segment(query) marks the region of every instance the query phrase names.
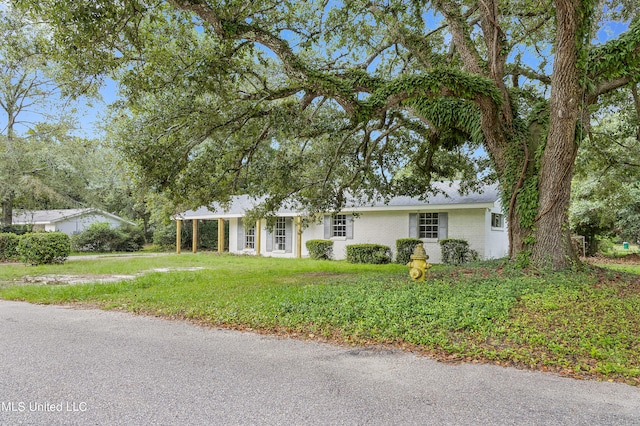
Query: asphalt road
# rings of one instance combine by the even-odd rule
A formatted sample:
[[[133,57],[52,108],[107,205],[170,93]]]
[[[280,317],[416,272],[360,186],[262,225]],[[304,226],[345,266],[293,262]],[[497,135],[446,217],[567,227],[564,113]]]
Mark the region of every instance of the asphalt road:
[[[449,365],[406,353],[365,348],[349,348],[199,327],[185,323],[119,313],[0,301],[0,425],[55,425],[59,424],[142,425],[330,424],[513,425],[611,425],[640,424],[640,389],[621,384],[574,380],[547,374],[486,365]]]

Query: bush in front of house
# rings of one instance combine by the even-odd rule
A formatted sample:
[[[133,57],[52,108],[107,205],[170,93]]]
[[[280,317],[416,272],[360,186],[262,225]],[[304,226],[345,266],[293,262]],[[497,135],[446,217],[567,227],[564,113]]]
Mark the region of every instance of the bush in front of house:
[[[411,261],[410,256],[414,253],[415,248],[418,244],[423,243],[422,240],[414,238],[404,238],[396,240],[396,263],[405,265]]]
[[[333,241],[327,240],[318,239],[316,240],[310,240],[306,242],[306,246],[309,253],[311,259],[325,260],[329,260],[333,258]]]
[[[124,251],[128,252],[140,250],[144,243],[144,236],[141,230],[133,226],[129,226],[118,228],[113,228],[107,223],[101,222],[92,224],[82,232],[74,235],[72,238],[72,247],[74,251],[83,252],[101,252]]]
[[[347,261],[351,263],[385,264],[390,263],[392,256],[390,247],[378,244],[355,244],[346,246]]]
[[[69,236],[60,232],[40,232],[24,234],[20,237],[17,249],[19,259],[23,262],[34,265],[60,263],[64,263],[71,251],[71,240]]]
[[[469,244],[466,240],[458,239],[444,239],[440,241],[442,257],[442,262],[446,264],[460,264],[477,260],[479,255],[476,251],[469,248]]]
[[[0,261],[4,262],[5,261],[17,259],[18,255],[17,249],[19,241],[18,235],[11,233],[0,233]]]

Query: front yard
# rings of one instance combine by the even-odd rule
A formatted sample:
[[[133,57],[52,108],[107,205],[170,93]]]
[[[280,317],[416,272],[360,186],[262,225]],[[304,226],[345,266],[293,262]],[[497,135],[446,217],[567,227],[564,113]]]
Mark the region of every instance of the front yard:
[[[537,271],[521,272],[500,261],[462,267],[434,266],[426,282],[412,282],[408,277],[408,268],[401,265],[355,265],[344,262],[262,258],[201,253],[147,257],[113,257],[69,261],[63,265],[33,267],[14,264],[0,266],[0,298],[38,303],[80,304],[190,321],[205,325],[258,331],[343,344],[385,344],[432,355],[447,361],[487,362],[556,372],[570,376],[622,381],[640,386],[640,276],[592,267],[586,271],[556,274]],[[82,283],[68,279],[75,276],[94,282]],[[118,274],[123,281],[108,281]]]

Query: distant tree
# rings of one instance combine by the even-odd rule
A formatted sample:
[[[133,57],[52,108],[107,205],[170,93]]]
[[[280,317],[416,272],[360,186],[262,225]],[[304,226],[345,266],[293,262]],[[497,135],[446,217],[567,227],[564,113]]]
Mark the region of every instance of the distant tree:
[[[577,233],[586,236],[592,255],[597,249],[597,237],[616,236],[627,240],[636,241],[640,235],[635,221],[640,215],[639,204],[640,188],[640,100],[637,83],[625,90],[604,98],[598,111],[594,112],[594,122],[587,137],[581,143],[577,157],[570,216],[571,227]]]
[[[53,196],[52,181],[38,178],[51,159],[46,157],[40,150],[39,142],[34,142],[34,138],[43,139],[49,133],[59,134],[69,127],[68,102],[71,96],[78,93],[80,89],[77,85],[65,86],[62,71],[50,58],[47,52],[50,39],[45,26],[31,22],[22,13],[18,13],[6,4],[0,11],[0,108],[4,115],[0,120],[0,206],[2,210],[1,225],[10,226],[12,222],[12,212],[16,198],[28,192],[41,195]],[[38,123],[48,123],[37,129]]]

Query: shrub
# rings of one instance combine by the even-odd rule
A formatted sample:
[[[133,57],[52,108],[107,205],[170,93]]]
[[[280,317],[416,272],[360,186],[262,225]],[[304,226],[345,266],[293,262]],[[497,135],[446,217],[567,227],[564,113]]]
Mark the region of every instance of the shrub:
[[[145,236],[144,232],[140,227],[126,224],[119,227],[118,230],[123,234],[124,238],[121,245],[115,250],[117,251],[134,252],[142,249],[145,243]]]
[[[387,246],[376,244],[355,244],[346,246],[347,257],[347,261],[351,263],[385,264],[391,262],[391,249]]]
[[[423,242],[419,239],[413,238],[405,238],[396,240],[396,262],[405,265],[411,261],[410,257],[413,253],[416,246]]]
[[[16,259],[18,254],[17,249],[19,241],[19,236],[13,233],[0,233],[0,261],[4,261]]]
[[[94,223],[82,232],[74,235],[72,238],[72,246],[74,251],[85,252],[100,252],[121,251],[130,252],[140,250],[144,244],[144,233],[140,228],[133,226],[127,225],[117,228],[113,228],[107,223]]]
[[[101,222],[92,224],[82,232],[75,234],[72,238],[72,246],[74,251],[85,252],[104,252],[115,251],[124,244],[125,235],[117,229],[111,228],[109,224]]]
[[[20,260],[33,265],[59,263],[64,263],[71,250],[71,241],[68,235],[60,232],[46,232],[42,233],[32,233],[21,235],[17,249]]]
[[[310,240],[306,242],[306,246],[309,252],[310,258],[315,259],[332,259],[333,255],[333,241],[329,240]]]
[[[176,227],[175,223],[171,223],[167,224],[163,224],[159,225],[154,229],[153,234],[153,244],[162,250],[168,250],[175,249],[176,237]]]
[[[443,263],[450,264],[459,264],[476,260],[478,259],[478,254],[475,250],[471,250],[467,241],[460,239],[444,239],[440,241]]]
[[[0,227],[0,233],[10,233],[15,234],[19,236],[29,232],[31,232],[32,225],[12,225],[10,226]]]

